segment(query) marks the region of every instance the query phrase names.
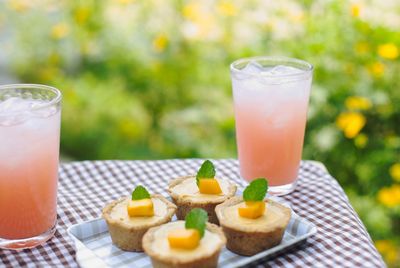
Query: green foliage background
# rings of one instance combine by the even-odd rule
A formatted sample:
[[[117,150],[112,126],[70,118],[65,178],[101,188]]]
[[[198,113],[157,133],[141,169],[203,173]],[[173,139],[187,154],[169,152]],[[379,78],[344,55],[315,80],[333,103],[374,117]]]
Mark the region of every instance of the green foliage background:
[[[345,189],[388,264],[394,268],[400,261],[399,246],[400,228],[400,92],[399,88],[400,4],[396,1],[321,1],[302,0],[264,1],[249,0],[221,1],[135,0],[39,1],[11,0],[0,2],[0,67],[3,71],[2,83],[13,81],[49,84],[61,89],[64,96],[61,145],[62,153],[76,159],[152,159],[186,157],[236,157],[229,65],[234,59],[257,55],[283,55],[307,60],[315,66],[315,70],[303,158],[317,160],[324,163]]]

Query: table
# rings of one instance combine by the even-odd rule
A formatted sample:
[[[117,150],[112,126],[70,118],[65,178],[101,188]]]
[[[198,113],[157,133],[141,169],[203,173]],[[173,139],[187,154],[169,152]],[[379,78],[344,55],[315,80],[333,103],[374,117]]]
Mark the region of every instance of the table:
[[[54,267],[58,266],[79,267],[75,259],[74,245],[66,232],[67,227],[73,224],[99,217],[103,206],[107,203],[121,196],[129,195],[135,185],[140,184],[145,185],[152,192],[158,192],[166,195],[167,182],[175,177],[195,173],[203,160],[199,159],[175,159],[173,160],[143,161],[88,161],[67,163],[60,166],[60,173],[58,199],[58,224],[55,236],[45,245],[34,249],[17,252],[6,250],[0,250],[0,267]],[[369,235],[360,219],[350,204],[348,199],[343,190],[337,182],[322,166],[310,161],[302,161],[298,178],[298,185],[295,191],[289,195],[283,197],[286,201],[290,202],[294,211],[316,225],[318,229],[318,233],[304,244],[272,258],[258,261],[254,266],[293,267],[386,267],[381,257],[374,246]],[[239,178],[238,161],[231,159],[211,160],[216,164],[217,175],[233,180],[238,184],[240,191],[247,183]]]

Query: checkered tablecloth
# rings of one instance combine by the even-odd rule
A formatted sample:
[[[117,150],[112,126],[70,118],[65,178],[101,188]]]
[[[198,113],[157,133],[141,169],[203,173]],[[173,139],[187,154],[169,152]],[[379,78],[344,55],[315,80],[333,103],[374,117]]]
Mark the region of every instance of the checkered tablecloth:
[[[6,250],[0,250],[0,267],[79,267],[75,259],[75,251],[73,242],[68,236],[66,230],[68,226],[101,216],[101,210],[105,204],[122,196],[128,195],[137,183],[144,185],[152,192],[158,192],[167,196],[166,189],[169,180],[175,177],[195,173],[203,160],[197,159],[184,159],[180,160],[136,161],[89,161],[68,163],[60,166],[60,173],[58,199],[58,224],[55,236],[45,245],[34,249],[17,252]],[[269,259],[261,260],[253,266],[294,267],[386,267],[374,246],[364,226],[351,206],[347,197],[335,179],[329,175],[326,171],[310,162],[304,161],[301,165],[297,190],[283,198],[290,203],[294,211],[317,226],[319,232],[313,237],[308,239],[306,243]],[[217,175],[228,178],[236,182],[241,190],[246,183],[240,179],[237,160],[212,160],[216,165]]]

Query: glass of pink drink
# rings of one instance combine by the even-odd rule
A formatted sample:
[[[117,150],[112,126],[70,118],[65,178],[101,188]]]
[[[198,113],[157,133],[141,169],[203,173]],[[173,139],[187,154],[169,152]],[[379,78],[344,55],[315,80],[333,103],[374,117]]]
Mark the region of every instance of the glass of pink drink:
[[[0,248],[13,249],[31,248],[43,243],[52,237],[55,231],[57,213],[56,215],[59,150],[60,124],[60,109],[61,93],[56,89],[49,86],[22,84],[20,85],[12,85],[0,86]]]
[[[311,87],[313,66],[305,61],[281,57],[255,57],[237,60],[231,64],[231,71],[235,116],[237,145],[241,176],[248,181],[261,177],[267,178],[269,182],[269,193],[277,195],[287,194],[294,190],[299,167],[301,159],[310,89]]]

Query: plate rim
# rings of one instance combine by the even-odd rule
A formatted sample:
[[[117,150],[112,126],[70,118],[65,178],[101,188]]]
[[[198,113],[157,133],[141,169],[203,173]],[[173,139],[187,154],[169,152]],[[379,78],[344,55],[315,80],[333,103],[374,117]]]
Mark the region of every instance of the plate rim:
[[[292,210],[290,211],[305,224],[310,227],[308,231],[304,234],[292,239],[290,244],[284,246],[280,244],[276,246],[258,253],[252,256],[249,256],[245,259],[240,260],[235,263],[229,267],[241,267],[266,257],[269,255],[277,253],[297,244],[303,242],[308,238],[315,235],[318,231],[317,226],[306,219],[300,216]],[[73,233],[73,229],[79,226],[89,224],[93,222],[101,221],[105,221],[102,217],[99,217],[71,225],[67,229],[67,234],[71,237],[75,244],[76,254],[76,260],[80,266],[84,267],[88,266],[78,258],[78,251],[81,250],[89,251],[95,258],[99,260],[103,263],[102,267],[112,267],[105,263],[103,259],[99,257],[91,250]],[[78,244],[81,249],[76,245]],[[225,246],[224,248],[229,251]],[[235,255],[242,256],[237,254]],[[234,252],[230,251],[234,254]]]

